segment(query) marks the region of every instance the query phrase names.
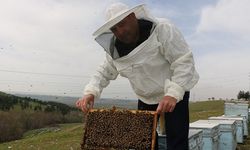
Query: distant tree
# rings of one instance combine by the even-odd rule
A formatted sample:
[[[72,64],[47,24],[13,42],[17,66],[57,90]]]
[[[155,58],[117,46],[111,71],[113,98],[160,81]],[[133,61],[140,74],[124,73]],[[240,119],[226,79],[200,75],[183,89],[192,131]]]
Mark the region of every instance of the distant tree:
[[[237,96],[238,99],[242,99],[249,100],[250,99],[250,95],[249,91],[245,92],[246,91],[239,91],[238,95]]]
[[[244,98],[245,92],[243,91],[239,91],[239,92],[237,96],[238,99],[240,99]]]
[[[67,107],[63,106],[65,107],[62,106],[60,107],[59,108],[59,109],[62,115],[64,116],[70,112],[70,107],[65,106]]]
[[[47,105],[44,110],[46,112],[52,112],[56,111],[55,107],[50,105]]]
[[[34,107],[34,111],[42,111],[42,107],[39,105],[38,105]]]
[[[9,141],[21,138],[24,132],[24,130],[22,128],[22,123],[19,119],[19,114],[15,114],[7,112],[2,112],[0,111],[0,143],[3,142]]]
[[[246,100],[249,100],[250,99],[250,95],[248,90],[247,92],[245,92],[244,96]]]
[[[7,97],[5,97],[1,98],[0,96],[0,110],[7,111],[11,110],[9,109],[12,108],[13,104],[13,102]]]

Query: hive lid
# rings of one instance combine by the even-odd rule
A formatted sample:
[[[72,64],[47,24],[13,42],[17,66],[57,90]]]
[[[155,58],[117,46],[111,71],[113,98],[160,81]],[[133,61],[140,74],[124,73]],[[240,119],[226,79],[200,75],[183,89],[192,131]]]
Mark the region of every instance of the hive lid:
[[[209,119],[220,119],[224,120],[222,119],[227,120],[239,120],[243,121],[243,117],[239,117],[235,116],[234,117],[226,116],[220,116],[216,117],[209,117]]]
[[[191,123],[190,122],[190,127],[203,128],[214,128],[220,124],[217,123],[211,123],[213,122],[209,123],[207,122],[203,122],[199,120],[198,121]]]
[[[215,123],[222,124],[231,125],[235,123],[235,120],[225,120],[221,119],[223,120],[199,120],[200,122],[209,123]]]
[[[202,134],[202,130],[200,129],[189,129],[189,138],[190,138],[196,135],[201,134]]]

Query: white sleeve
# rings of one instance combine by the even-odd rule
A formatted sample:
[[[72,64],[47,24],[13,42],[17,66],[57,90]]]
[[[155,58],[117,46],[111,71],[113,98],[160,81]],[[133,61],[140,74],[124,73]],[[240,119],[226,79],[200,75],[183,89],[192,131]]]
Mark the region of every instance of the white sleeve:
[[[195,69],[193,55],[190,49],[179,30],[173,25],[171,24],[162,24],[162,25],[159,29],[159,39],[162,44],[163,48],[161,49],[162,53],[167,61],[170,63],[170,70],[172,71],[172,75],[170,79],[166,79],[165,81],[165,85],[164,89],[165,93],[165,96],[171,96],[176,98],[178,102],[183,99],[183,98],[185,91],[188,91],[198,82],[199,76]]]
[[[107,87],[110,82],[110,80],[114,80],[117,78],[118,74],[118,72],[112,61],[108,59],[108,56],[107,56],[105,61],[98,67],[97,71],[92,77],[90,81],[85,87],[84,91],[84,95],[90,94],[94,95],[95,99],[99,99],[103,88]]]

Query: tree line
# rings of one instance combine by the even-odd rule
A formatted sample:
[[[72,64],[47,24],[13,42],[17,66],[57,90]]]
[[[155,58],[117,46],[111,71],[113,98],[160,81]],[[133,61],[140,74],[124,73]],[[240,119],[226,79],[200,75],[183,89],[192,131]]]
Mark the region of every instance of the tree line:
[[[246,91],[239,91],[238,95],[237,96],[238,100],[239,99],[249,100],[250,99],[250,95],[249,91],[245,92]]]
[[[68,105],[56,102],[47,102],[34,99],[28,97],[24,97],[24,98],[0,92],[0,143],[3,142],[14,140],[22,138],[23,134],[27,131],[32,129],[36,129],[61,123],[70,123],[83,122],[83,113],[79,110],[73,107],[68,106]]]
[[[35,99],[33,99],[29,97],[20,97],[0,92],[0,110],[5,111],[13,110],[16,105],[20,106],[21,108],[21,110],[29,109],[33,109],[35,111],[54,112],[60,112],[63,116],[71,112],[69,111],[73,111],[77,110],[76,108],[68,106],[68,105],[56,102],[48,101],[43,101]]]

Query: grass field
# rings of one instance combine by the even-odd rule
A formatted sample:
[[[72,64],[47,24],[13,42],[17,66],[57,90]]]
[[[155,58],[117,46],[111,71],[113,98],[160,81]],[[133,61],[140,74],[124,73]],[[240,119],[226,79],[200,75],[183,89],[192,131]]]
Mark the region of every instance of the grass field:
[[[224,114],[224,101],[220,100],[221,101],[208,101],[196,102],[192,102],[189,104],[190,114],[190,122],[193,122],[200,119],[207,119],[208,117],[215,116],[219,116]]]
[[[83,133],[83,124],[78,123],[76,124],[61,124],[55,127],[51,127],[40,129],[30,131],[25,134],[23,139],[5,143],[0,144],[0,150],[57,150],[79,150],[82,137]],[[203,102],[190,103],[190,122],[192,122],[201,119],[206,119],[210,116],[218,116],[224,113],[224,101],[206,101]],[[239,150],[250,150],[250,138],[247,138],[243,144],[237,146]]]
[[[30,150],[79,150],[80,148],[80,144],[83,132],[83,125],[79,123],[75,124],[61,124],[55,127],[51,127],[40,129],[30,131],[25,134],[23,139],[5,143],[1,144],[0,145],[0,150]]]

